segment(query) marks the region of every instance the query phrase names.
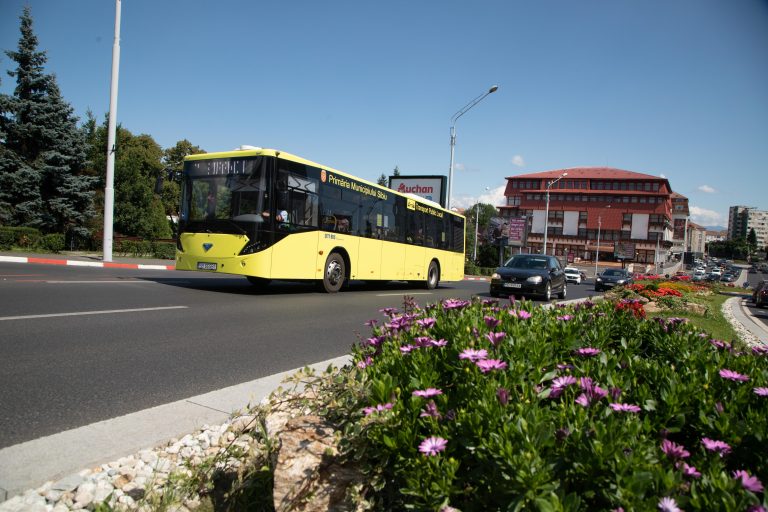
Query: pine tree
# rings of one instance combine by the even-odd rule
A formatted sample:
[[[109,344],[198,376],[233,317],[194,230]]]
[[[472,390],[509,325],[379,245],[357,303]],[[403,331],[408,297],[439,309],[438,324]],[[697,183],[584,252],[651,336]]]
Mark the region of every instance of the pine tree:
[[[387,177],[383,172],[379,177],[376,183],[382,186],[388,186],[388,179]]]
[[[83,131],[78,128],[72,107],[63,100],[54,76],[45,74],[42,68],[47,60],[45,52],[37,51],[38,40],[33,31],[30,9],[26,7],[21,18],[21,35],[17,52],[5,52],[17,65],[17,70],[7,72],[17,79],[13,97],[3,96],[0,102],[4,148],[0,154],[0,184],[4,194],[0,199],[0,216],[11,224],[37,227],[47,232],[65,232],[69,230],[85,236],[87,222],[94,215],[93,202],[95,179],[83,174],[86,143]]]

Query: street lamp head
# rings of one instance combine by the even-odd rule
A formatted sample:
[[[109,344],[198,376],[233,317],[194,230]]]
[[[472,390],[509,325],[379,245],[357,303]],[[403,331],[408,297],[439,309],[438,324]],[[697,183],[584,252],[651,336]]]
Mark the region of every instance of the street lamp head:
[[[498,85],[494,85],[489,89],[488,94],[495,92],[498,90]]]

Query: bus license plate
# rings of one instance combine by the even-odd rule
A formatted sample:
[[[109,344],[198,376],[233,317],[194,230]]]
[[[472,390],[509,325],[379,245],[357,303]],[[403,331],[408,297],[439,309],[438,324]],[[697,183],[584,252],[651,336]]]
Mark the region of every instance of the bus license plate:
[[[197,265],[197,269],[200,270],[216,270],[217,268],[217,264],[215,263],[203,262],[198,262]]]
[[[504,287],[511,288],[520,288],[522,287],[521,283],[504,283]]]

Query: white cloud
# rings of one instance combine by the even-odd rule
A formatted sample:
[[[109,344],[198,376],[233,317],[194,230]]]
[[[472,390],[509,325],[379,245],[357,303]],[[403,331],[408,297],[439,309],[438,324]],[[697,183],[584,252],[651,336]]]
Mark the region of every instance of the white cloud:
[[[455,163],[454,166],[454,170],[457,171],[464,171],[466,168],[464,164],[462,163]]]
[[[716,192],[716,190],[712,187],[705,184],[703,185],[702,185],[697,188],[699,191],[711,194]]]
[[[504,205],[506,200],[504,194],[506,188],[506,184],[496,188],[492,188],[485,192],[485,193],[473,196],[471,195],[453,195],[452,206],[463,208],[466,208],[480,202],[486,204],[491,204],[498,207],[499,206]]]
[[[512,164],[518,167],[523,167],[525,166],[525,162],[522,156],[520,155],[514,155],[511,161]]]
[[[697,224],[704,226],[719,225],[727,225],[727,221],[726,216],[713,210],[709,210],[695,206],[689,206],[691,220]]]

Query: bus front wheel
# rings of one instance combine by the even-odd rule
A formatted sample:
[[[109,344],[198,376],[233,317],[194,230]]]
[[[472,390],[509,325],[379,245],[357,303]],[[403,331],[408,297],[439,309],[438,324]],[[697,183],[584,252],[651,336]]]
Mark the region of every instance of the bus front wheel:
[[[343,285],[346,275],[345,263],[343,258],[340,254],[333,252],[327,258],[325,265],[323,280],[323,287],[326,292],[330,293],[334,293],[339,291]]]
[[[435,261],[432,261],[429,266],[427,274],[426,284],[426,288],[431,290],[437,288],[439,281],[439,270],[437,265]]]

